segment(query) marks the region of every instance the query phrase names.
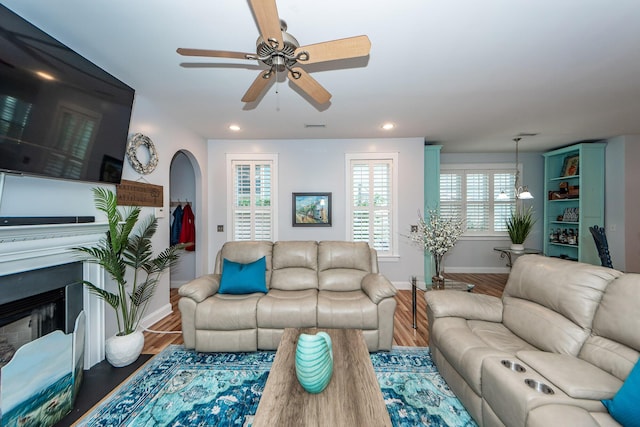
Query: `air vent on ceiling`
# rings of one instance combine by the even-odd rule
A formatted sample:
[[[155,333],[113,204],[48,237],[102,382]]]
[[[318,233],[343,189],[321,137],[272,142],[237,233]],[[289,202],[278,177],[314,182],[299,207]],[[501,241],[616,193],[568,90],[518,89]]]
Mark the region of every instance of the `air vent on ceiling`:
[[[305,124],[304,127],[307,128],[324,128],[327,126],[324,124]]]

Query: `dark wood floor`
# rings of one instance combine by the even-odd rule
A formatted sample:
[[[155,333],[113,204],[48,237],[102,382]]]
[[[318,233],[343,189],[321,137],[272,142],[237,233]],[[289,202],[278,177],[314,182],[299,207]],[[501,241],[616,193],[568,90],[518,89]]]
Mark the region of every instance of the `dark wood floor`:
[[[399,346],[427,346],[429,341],[426,315],[426,305],[422,291],[417,292],[417,329],[412,328],[412,303],[410,290],[399,290],[396,296],[397,306],[394,319],[394,337],[393,344]],[[475,285],[473,292],[501,297],[509,274],[453,274],[447,273],[446,278],[471,283]],[[183,344],[181,333],[163,334],[144,332],[145,336],[144,354],[157,354],[169,344]],[[160,331],[181,331],[180,313],[177,307],[179,296],[176,289],[171,289],[171,302],[174,312],[148,329]]]

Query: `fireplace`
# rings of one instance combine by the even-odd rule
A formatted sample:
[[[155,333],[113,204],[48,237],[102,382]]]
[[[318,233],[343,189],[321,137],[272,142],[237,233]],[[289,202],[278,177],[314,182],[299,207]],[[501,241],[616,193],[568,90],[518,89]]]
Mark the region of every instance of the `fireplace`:
[[[95,246],[108,230],[107,223],[82,223],[78,224],[63,224],[12,226],[0,226],[0,275],[4,278],[20,273],[36,272],[43,269],[49,273],[47,279],[55,273],[72,279],[65,282],[65,286],[78,280],[90,281],[99,287],[105,288],[105,275],[103,269],[98,265],[83,261],[72,248],[82,246]],[[84,339],[84,366],[87,370],[104,359],[105,332],[104,327],[104,302],[91,294],[80,284],[70,297],[65,292],[66,304],[74,304],[77,315],[78,307],[84,310],[86,318],[86,333]],[[0,280],[0,305],[10,302],[9,297],[5,298],[6,291],[14,291],[21,294],[11,296],[11,302],[46,291],[37,287],[23,289],[24,277],[18,285],[12,286],[4,280]],[[64,331],[69,331],[73,326],[72,316],[66,317]],[[71,273],[61,270],[46,270],[50,267],[66,266],[74,269]],[[46,283],[46,280],[36,280],[35,283]]]
[[[83,302],[83,291],[81,282],[83,275],[82,262],[75,262],[66,264],[17,273],[0,277],[0,288],[3,292],[0,296],[0,368],[9,362],[17,350],[24,345],[57,330],[68,334],[73,332],[75,321],[82,310]]]

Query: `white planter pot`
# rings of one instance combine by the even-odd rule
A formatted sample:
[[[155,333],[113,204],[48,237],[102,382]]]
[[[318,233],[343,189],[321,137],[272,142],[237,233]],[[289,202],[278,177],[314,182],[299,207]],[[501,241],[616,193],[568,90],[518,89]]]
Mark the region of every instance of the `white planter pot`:
[[[123,367],[135,362],[141,353],[144,343],[144,336],[141,331],[137,331],[130,334],[122,336],[114,335],[106,340],[105,351],[106,358],[111,365],[115,367]]]
[[[512,243],[510,246],[510,249],[514,251],[524,251],[525,247],[524,248],[524,244],[516,244]]]

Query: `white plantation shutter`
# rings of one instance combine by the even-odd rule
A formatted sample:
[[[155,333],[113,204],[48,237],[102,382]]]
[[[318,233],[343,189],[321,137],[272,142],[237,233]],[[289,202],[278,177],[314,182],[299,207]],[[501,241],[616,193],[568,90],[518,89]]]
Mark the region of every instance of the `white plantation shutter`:
[[[231,160],[232,178],[232,233],[231,240],[274,240],[274,198],[273,177],[274,169],[272,160]]]
[[[514,185],[515,181],[515,171],[507,166],[498,168],[484,169],[469,169],[459,166],[442,165],[440,177],[440,213],[445,217],[460,217],[466,220],[466,235],[499,235],[506,232],[505,222],[515,205]],[[502,190],[510,197],[503,201],[497,199]]]
[[[391,255],[394,251],[393,229],[394,209],[394,187],[395,183],[394,168],[394,155],[377,155],[372,158],[355,158],[348,156],[348,162],[350,181],[350,186],[348,192],[350,196],[349,207],[350,234],[349,239],[355,241],[364,241],[377,250],[380,255]]]
[[[489,222],[489,212],[490,208],[489,203],[489,177],[487,173],[477,172],[468,172],[466,175],[466,226],[468,231],[487,231],[490,229]]]

